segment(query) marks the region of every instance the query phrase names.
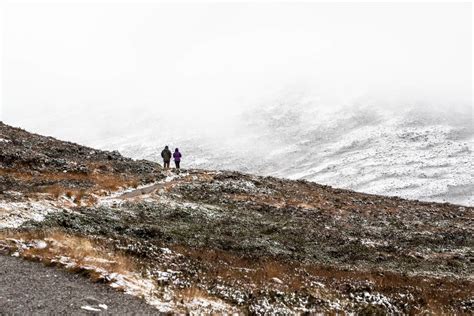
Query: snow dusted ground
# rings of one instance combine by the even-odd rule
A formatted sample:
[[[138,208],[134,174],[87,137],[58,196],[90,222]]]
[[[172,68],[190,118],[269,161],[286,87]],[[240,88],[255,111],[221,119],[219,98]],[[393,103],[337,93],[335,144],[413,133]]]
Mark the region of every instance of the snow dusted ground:
[[[119,273],[105,269],[99,264],[106,262],[113,262],[109,259],[97,257],[74,258],[64,255],[59,255],[49,259],[51,263],[60,265],[68,269],[79,269],[95,273],[113,288],[119,289],[127,294],[142,298],[149,304],[155,307],[159,312],[166,313],[175,312],[181,310],[192,314],[229,312],[238,310],[220,299],[196,296],[188,300],[176,300],[176,295],[171,288],[163,288],[159,287],[160,282],[180,282],[176,275],[180,273],[171,270],[161,271],[153,271],[153,275],[160,277],[154,281],[150,272],[143,274],[132,271]],[[65,196],[61,196],[57,201],[28,199],[22,202],[0,201],[0,229],[11,228],[17,228],[29,220],[40,222],[44,220],[48,213],[65,211],[73,212],[74,203]],[[141,190],[149,188],[156,188],[172,181],[190,175],[186,173],[176,174],[169,172],[168,176],[161,181],[133,188],[122,189],[102,197],[97,196],[96,207],[119,207],[124,201],[121,197],[132,192],[138,192],[137,197],[140,201],[148,201],[151,192],[144,194],[140,194]],[[8,250],[15,257],[24,257],[23,253],[31,249],[46,249],[50,247],[64,247],[63,241],[50,238],[43,240],[28,240],[8,238],[0,241],[0,250]],[[171,261],[175,257],[180,255],[167,248],[160,248],[164,258]],[[97,306],[83,305],[82,309],[87,311],[96,312],[107,309],[107,305]],[[45,260],[39,256],[38,260]]]
[[[73,212],[72,208],[79,206],[73,200],[73,198],[69,198],[65,195],[60,196],[57,200],[47,199],[44,194],[34,198],[24,198],[20,192],[10,192],[8,193],[21,199],[18,201],[0,200],[0,229],[9,228],[18,228],[24,223],[30,220],[38,222],[42,221],[49,214],[55,212],[66,211]],[[173,181],[175,179],[189,175],[184,173],[178,175],[170,172],[164,180],[139,186],[135,188],[125,188],[112,192],[105,196],[95,196],[97,199],[96,206],[118,206],[125,201],[119,197],[134,191],[139,191],[146,188],[150,188]],[[145,198],[147,194],[140,197]]]
[[[417,304],[415,309],[428,308],[422,297],[431,297],[431,289],[442,287],[443,297],[455,288],[457,296],[445,310],[466,310],[471,303],[470,290],[458,291],[461,287],[471,286],[470,250],[471,238],[469,222],[472,210],[460,206],[416,202],[384,197],[375,197],[343,190],[333,189],[304,181],[298,182],[240,174],[233,172],[191,170],[179,173],[170,170],[146,186],[109,192],[107,196],[96,196],[95,204],[82,207],[67,206],[73,202],[60,194],[57,204],[47,204],[44,208],[32,207],[32,201],[10,192],[11,202],[9,223],[18,224],[10,218],[18,215],[13,209],[23,207],[35,216],[20,231],[6,230],[0,243],[0,251],[18,257],[47,262],[78,272],[82,272],[128,294],[142,298],[161,312],[180,312],[194,314],[248,312],[257,314],[276,313],[282,314],[371,310],[377,310],[395,314],[404,313]],[[319,258],[336,268],[307,265],[301,258]],[[96,304],[80,306],[85,310],[92,311],[105,310]],[[271,260],[272,256],[292,260],[291,266]],[[227,253],[221,249],[221,245],[234,251]],[[62,207],[59,212],[46,206]],[[425,291],[420,294],[418,285]]]
[[[72,202],[64,198],[62,201],[35,200],[31,199],[26,201],[18,202],[13,202],[0,200],[0,229],[7,228],[16,228],[25,222],[31,220],[38,221],[42,221],[48,213],[58,212],[69,207]]]
[[[472,153],[474,142],[472,113],[453,110],[423,110],[407,107],[381,109],[367,106],[327,109],[308,109],[301,100],[291,100],[244,113],[233,132],[220,135],[218,130],[210,136],[196,134],[179,138],[149,129],[142,129],[138,132],[97,142],[93,145],[106,149],[118,149],[126,156],[160,161],[159,154],[164,144],[175,145],[181,148],[184,155],[183,166],[207,169],[226,169],[262,175],[269,175],[293,179],[305,179],[337,187],[351,189],[362,192],[429,201],[448,202],[470,206],[474,205],[474,158]]]
[[[61,266],[103,281],[113,287],[143,298],[163,312],[216,313],[307,313],[344,311],[357,313],[380,312],[397,314],[430,311],[467,311],[472,304],[472,208],[457,205],[419,202],[336,189],[306,181],[295,181],[224,171],[186,170],[161,170],[156,164],[124,158],[117,153],[96,151],[77,169],[91,149],[32,134],[3,125],[2,131],[8,139],[21,139],[3,148],[4,160],[2,198],[0,205],[0,253]],[[450,171],[444,176],[436,172],[431,181],[445,180],[453,171],[449,164],[461,165],[456,180],[469,182],[469,159],[461,166],[462,157],[469,158],[470,150],[459,150],[451,163],[443,150],[453,152],[450,139],[465,139],[469,146],[470,130],[433,119],[422,129],[407,117],[418,119],[413,113],[402,119],[382,113],[362,112],[343,113],[340,121],[332,121],[330,113],[323,117],[324,124],[314,126],[310,114],[300,116],[294,108],[272,116],[275,110],[255,114],[246,121],[247,132],[240,137],[228,138],[224,147],[190,138],[188,144],[204,144],[196,154],[203,157],[210,154],[223,159],[189,160],[216,164],[218,169],[226,164],[240,166],[247,171],[258,166],[258,173],[271,174],[283,173],[290,177],[324,177],[325,181],[338,181],[347,185],[362,181],[374,184],[371,174],[382,174],[381,179],[410,165],[405,155],[423,166],[429,163],[437,170],[443,162]],[[419,166],[399,173],[398,177],[417,177]],[[77,307],[89,311],[105,310],[100,305],[87,303]],[[434,154],[425,157],[418,154],[427,147]],[[50,156],[67,157],[60,160],[45,158]],[[413,188],[424,189],[430,181]],[[73,173],[88,172],[91,177]]]
[[[178,311],[185,311],[194,315],[205,313],[210,313],[237,312],[238,310],[230,305],[216,298],[201,297],[197,296],[188,300],[177,300],[176,295],[171,288],[161,288],[157,282],[151,278],[151,275],[145,276],[134,271],[118,273],[103,268],[96,264],[109,260],[101,258],[92,257],[82,258],[73,258],[66,256],[57,256],[50,259],[50,263],[59,265],[67,269],[80,269],[84,271],[93,272],[97,274],[97,278],[102,280],[113,288],[121,290],[126,294],[142,298],[150,305],[154,306],[158,312],[165,313],[174,313]],[[32,249],[39,249],[43,250],[49,247],[57,247],[62,242],[48,237],[47,241],[41,240],[27,240],[11,238],[0,242],[0,250],[8,249],[14,257],[24,257],[24,253]],[[179,282],[179,279],[173,274],[180,274],[176,271],[166,270],[168,271],[153,271],[154,275],[158,274],[162,275],[158,281],[165,282]],[[108,309],[108,305],[100,304],[96,306],[85,305],[80,308],[88,311],[97,312]],[[179,255],[166,248],[162,248],[163,256],[170,260],[174,257]],[[27,255],[25,256],[31,259],[35,259],[35,256]],[[38,257],[39,260],[43,261],[44,258]]]

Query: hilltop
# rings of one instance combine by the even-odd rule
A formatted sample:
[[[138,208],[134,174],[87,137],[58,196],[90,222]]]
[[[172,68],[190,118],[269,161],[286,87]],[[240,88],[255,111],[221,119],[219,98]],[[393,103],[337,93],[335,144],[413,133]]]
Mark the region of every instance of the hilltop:
[[[360,193],[304,181],[294,181],[227,171],[183,170],[179,173],[162,169],[157,163],[129,159],[116,152],[102,151],[30,133],[1,123],[0,131],[0,252],[59,266],[85,275],[142,298],[162,312],[235,312],[256,314],[273,313],[335,312],[340,311],[372,314],[399,313],[470,313],[474,304],[474,247],[473,231],[474,208],[446,203],[442,204]]]

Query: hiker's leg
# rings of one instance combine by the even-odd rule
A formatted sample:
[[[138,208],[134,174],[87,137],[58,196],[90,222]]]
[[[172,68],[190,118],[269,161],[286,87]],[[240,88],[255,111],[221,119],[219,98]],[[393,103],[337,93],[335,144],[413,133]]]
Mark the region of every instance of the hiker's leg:
[[[176,168],[179,169],[180,169],[180,161],[176,161]]]

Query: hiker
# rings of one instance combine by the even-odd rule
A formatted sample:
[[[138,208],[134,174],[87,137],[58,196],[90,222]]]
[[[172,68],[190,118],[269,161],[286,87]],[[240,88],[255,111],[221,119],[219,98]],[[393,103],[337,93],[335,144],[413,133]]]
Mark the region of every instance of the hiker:
[[[182,156],[181,153],[180,153],[178,148],[176,148],[174,153],[173,154],[174,161],[176,166],[176,169],[180,169],[180,161]]]
[[[168,169],[170,167],[170,163],[171,157],[172,156],[171,152],[168,147],[169,146],[165,146],[164,150],[161,152],[161,156],[163,159],[164,165],[164,169]]]

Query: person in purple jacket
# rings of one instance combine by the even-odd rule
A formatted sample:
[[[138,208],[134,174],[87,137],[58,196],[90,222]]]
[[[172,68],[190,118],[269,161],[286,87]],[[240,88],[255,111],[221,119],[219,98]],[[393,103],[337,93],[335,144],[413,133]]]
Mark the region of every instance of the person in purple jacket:
[[[180,169],[180,165],[181,157],[182,157],[181,153],[180,153],[178,148],[176,148],[174,153],[173,154],[174,161],[176,166],[176,169]]]

